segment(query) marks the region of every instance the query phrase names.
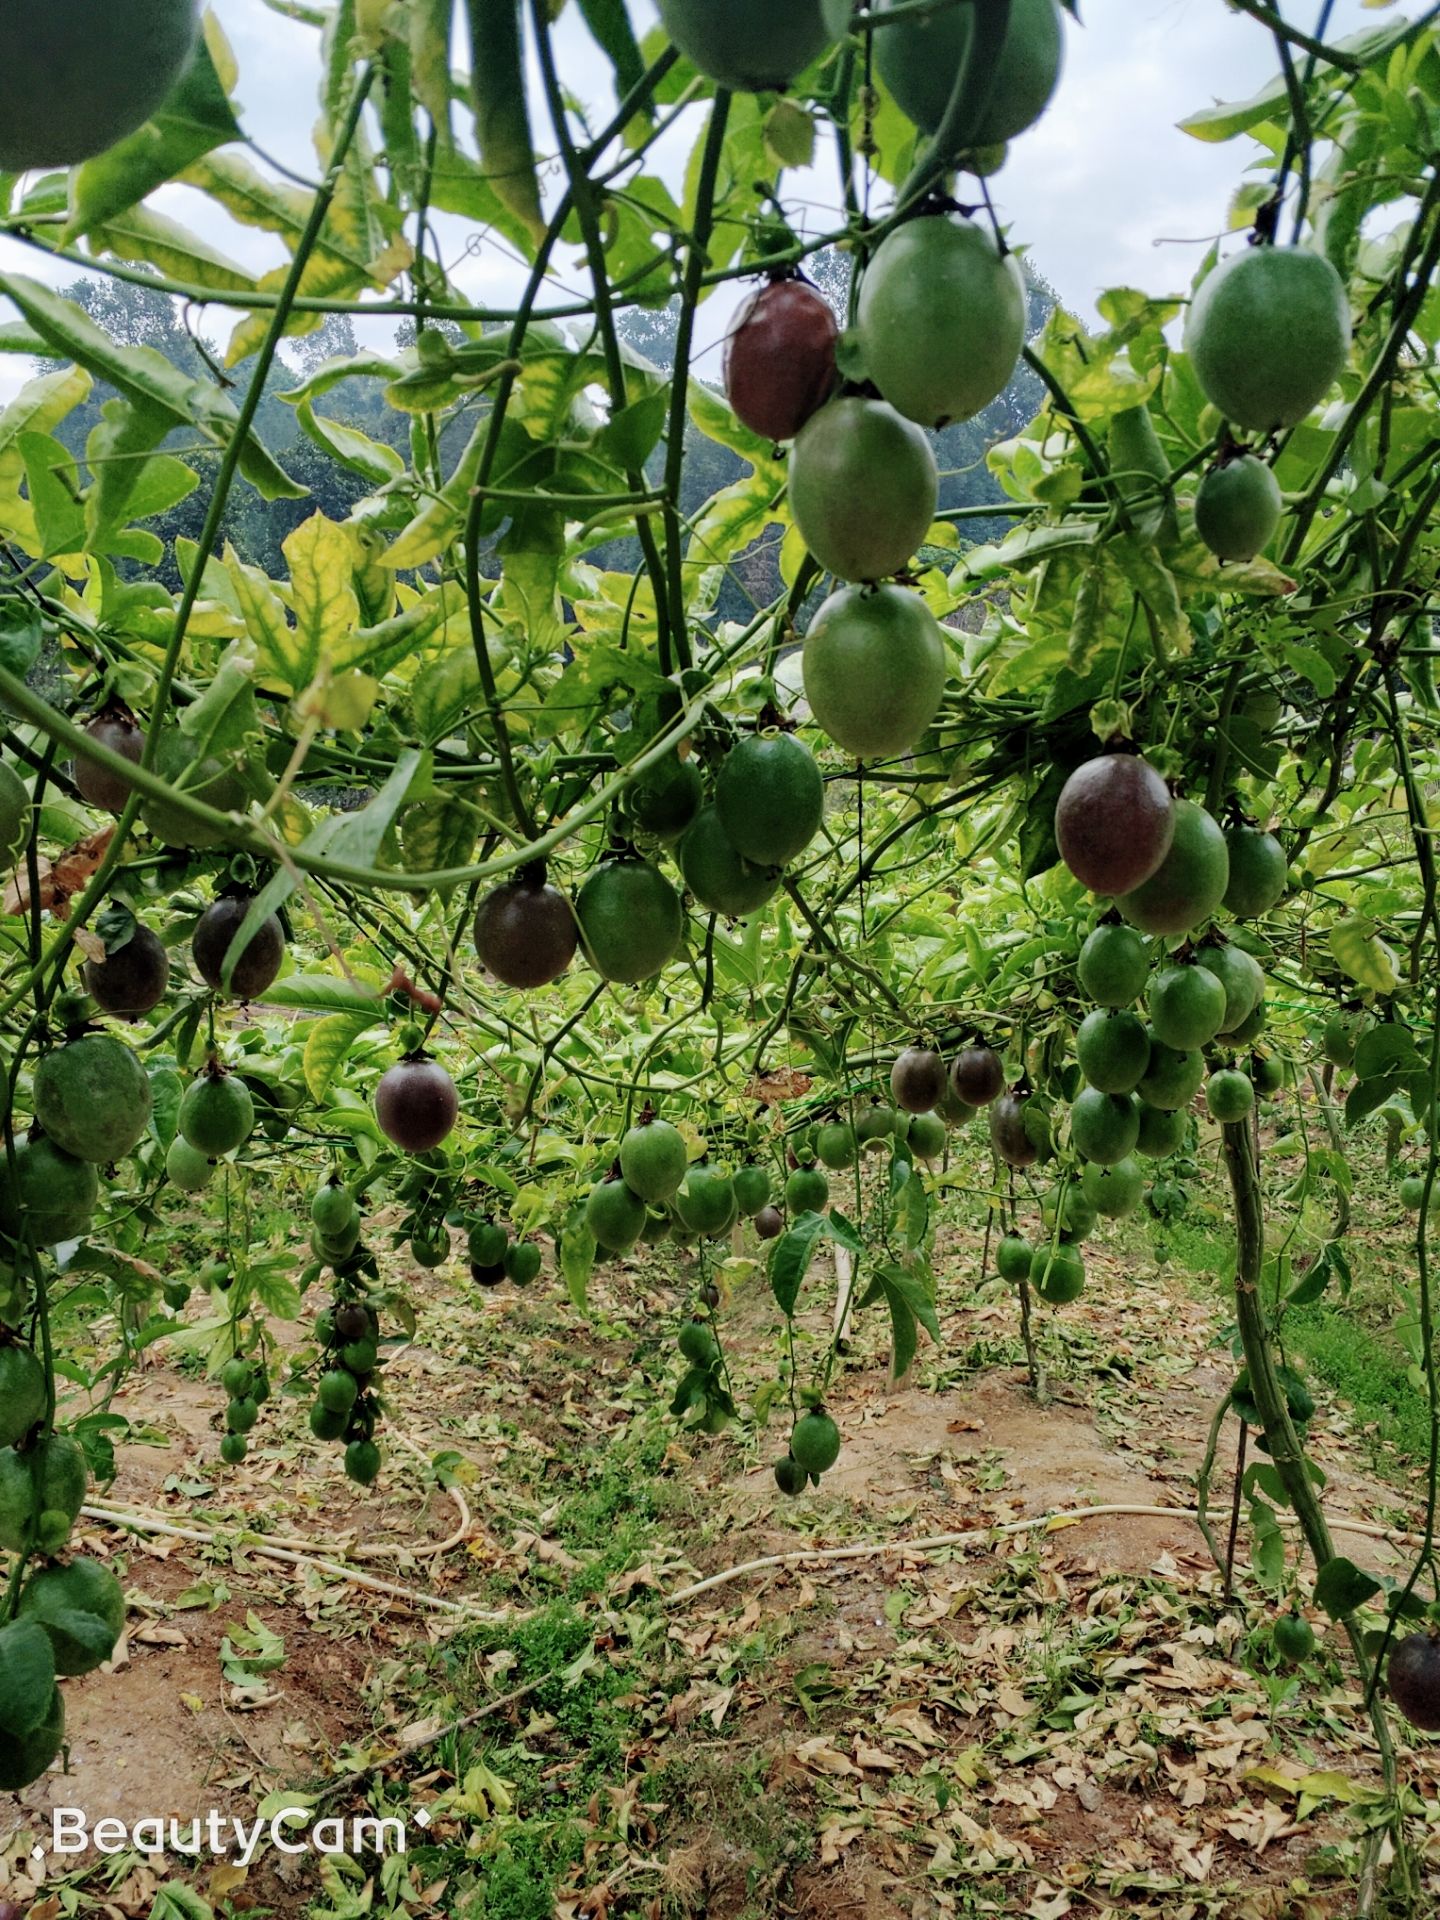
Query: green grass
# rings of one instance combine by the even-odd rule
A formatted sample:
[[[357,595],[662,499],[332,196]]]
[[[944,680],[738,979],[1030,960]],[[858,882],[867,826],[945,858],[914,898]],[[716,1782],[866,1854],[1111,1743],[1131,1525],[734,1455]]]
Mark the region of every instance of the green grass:
[[[1357,1427],[1373,1428],[1386,1456],[1379,1464],[1395,1467],[1394,1455],[1425,1457],[1429,1442],[1429,1420],[1425,1400],[1408,1377],[1408,1363],[1399,1344],[1378,1319],[1381,1308],[1361,1274],[1348,1301],[1332,1292],[1311,1305],[1290,1308],[1283,1323],[1285,1349],[1292,1361],[1297,1359],[1335,1394],[1350,1404]],[[1173,1223],[1157,1236],[1167,1258],[1190,1275],[1207,1277],[1206,1293],[1213,1298],[1216,1275],[1227,1280],[1234,1266],[1233,1241],[1212,1223],[1193,1219]]]

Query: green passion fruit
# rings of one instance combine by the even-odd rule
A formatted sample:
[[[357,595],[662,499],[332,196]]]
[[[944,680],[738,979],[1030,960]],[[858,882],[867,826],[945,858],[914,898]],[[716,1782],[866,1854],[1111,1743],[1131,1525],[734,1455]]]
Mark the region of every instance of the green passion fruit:
[[[1143,1171],[1133,1156],[1127,1156],[1112,1165],[1106,1167],[1093,1162],[1085,1164],[1081,1177],[1082,1189],[1086,1198],[1100,1217],[1110,1219],[1124,1218],[1135,1210],[1143,1197],[1145,1178]]]
[[[229,952],[255,901],[252,893],[238,890],[218,897],[202,914],[192,934],[191,955],[198,972],[213,990],[227,992],[236,999],[249,1000],[258,997],[274,982],[283,964],[286,948],[284,933],[277,915],[264,915],[238,954],[227,987],[224,969]]]
[[[57,1674],[68,1677],[90,1673],[111,1656],[125,1624],[124,1591],[115,1576],[94,1559],[79,1558],[66,1565],[45,1568],[32,1575],[23,1592],[17,1617],[38,1623],[50,1638]]]
[[[1218,1033],[1229,1036],[1241,1027],[1263,1000],[1266,984],[1264,972],[1255,957],[1234,943],[1229,941],[1216,945],[1206,945],[1201,951],[1201,964],[1221,982],[1225,995],[1225,1011]]]
[[[164,997],[169,983],[169,959],[163,943],[150,929],[137,923],[125,944],[108,949],[103,960],[87,960],[82,970],[84,985],[102,1011],[113,1016],[137,1017],[154,1009]]]
[[[771,1176],[763,1166],[752,1164],[740,1167],[733,1177],[733,1187],[739,1213],[751,1219],[770,1203],[772,1191]]]
[[[181,1192],[198,1193],[208,1186],[214,1171],[210,1156],[194,1147],[182,1135],[178,1134],[166,1152],[166,1176]]]
[[[866,268],[859,290],[855,332],[867,375],[891,406],[918,425],[936,429],[971,418],[991,403],[1009,384],[1024,344],[1027,310],[1025,279],[1013,253],[1001,253],[991,234],[969,220],[939,213],[908,220],[885,237]]]
[[[678,839],[697,815],[704,798],[704,784],[699,768],[692,759],[681,760],[677,755],[670,755],[642,775],[624,794],[624,802],[631,822],[637,831],[668,844]]]
[[[802,658],[805,695],[817,724],[846,752],[863,761],[907,754],[916,746],[938,711],[946,679],[946,651],[941,627],[920,595],[892,584],[868,588],[846,587],[831,595],[819,609],[806,634]]]
[[[1229,423],[1261,433],[1297,424],[1325,397],[1345,366],[1349,354],[1351,319],[1348,297],[1338,272],[1324,256],[1298,247],[1257,246],[1233,257],[1208,274],[1189,305],[1184,344],[1202,392]]]
[[[99,1196],[99,1180],[95,1164],[70,1155],[43,1134],[32,1134],[16,1142],[15,1185],[11,1184],[8,1166],[0,1169],[0,1230],[15,1238],[23,1226],[33,1245],[42,1247],[85,1236]]]
[[[685,1227],[696,1234],[713,1237],[728,1231],[738,1216],[738,1205],[732,1180],[719,1168],[699,1164],[690,1167],[674,1199],[675,1209]]]
[[[1117,924],[1101,924],[1088,935],[1080,951],[1077,970],[1080,983],[1086,993],[1102,1007],[1119,1009],[1132,1006],[1143,991],[1150,972],[1150,954],[1146,941],[1134,928]]]
[[[1219,1070],[1211,1075],[1206,1085],[1206,1103],[1211,1116],[1223,1125],[1235,1124],[1245,1119],[1254,1108],[1255,1096],[1253,1084],[1247,1074],[1237,1069],[1228,1068]]]
[[[792,1430],[790,1455],[808,1475],[818,1477],[834,1466],[841,1448],[841,1437],[835,1422],[822,1408],[815,1408],[802,1416]]]
[[[1283,508],[1281,492],[1271,468],[1251,453],[1212,468],[1200,483],[1195,502],[1195,528],[1205,546],[1222,562],[1250,562],[1268,545],[1280,521]]]
[[[823,1166],[832,1171],[838,1171],[853,1166],[859,1154],[859,1145],[854,1128],[846,1123],[836,1121],[823,1124],[815,1131],[815,1154]]]
[[[670,962],[682,943],[685,914],[676,888],[653,866],[643,860],[622,858],[601,863],[583,884],[575,908],[586,952],[597,972],[607,981],[632,984],[655,976]]]
[[[1237,826],[1227,830],[1225,836],[1229,858],[1229,882],[1223,900],[1224,908],[1238,919],[1258,918],[1268,912],[1285,893],[1288,883],[1288,862],[1282,845],[1272,833],[1251,827]]]
[[[688,1153],[683,1135],[671,1123],[660,1119],[649,1119],[631,1127],[621,1139],[619,1161],[624,1182],[647,1203],[656,1204],[670,1200],[679,1187],[688,1169]]]
[[[831,39],[820,0],[728,0],[721,6],[713,0],[658,0],[662,23],[672,43],[699,71],[718,86],[733,92],[772,91],[786,87],[825,50]]]
[[[588,1197],[585,1210],[586,1224],[600,1248],[613,1254],[628,1252],[639,1240],[648,1218],[645,1202],[621,1179],[612,1178],[595,1186]]]
[[[790,734],[748,736],[737,743],[723,761],[715,782],[715,802],[720,821],[731,843],[743,858],[762,867],[780,867],[806,849],[819,831],[824,811],[824,782],[813,754]]]
[[[1181,1052],[1203,1047],[1221,1031],[1226,1015],[1227,995],[1224,983],[1204,965],[1193,962],[1163,966],[1151,980],[1147,1000],[1153,1032],[1162,1044]]]
[[[494,888],[478,905],[473,928],[477,954],[483,967],[501,984],[518,989],[532,990],[551,983],[566,971],[580,942],[574,913],[566,896],[547,882],[544,862],[534,862],[521,869],[515,878]]]
[[[1155,874],[1171,850],[1176,824],[1176,806],[1162,777],[1137,754],[1107,753],[1083,763],[1067,779],[1056,805],[1054,825],[1059,854],[1074,877],[1091,891],[1104,896],[1127,894]]]
[[[956,151],[1000,145],[1028,129],[1043,113],[1057,86],[1065,51],[1058,0],[1014,0],[988,97],[978,120],[957,130]],[[875,61],[885,85],[908,118],[932,137],[941,131],[969,45],[973,9],[963,3],[899,24],[889,25],[874,34]],[[884,0],[887,11],[897,0]]]
[[[192,58],[199,32],[198,0],[48,0],[39,8],[20,0],[0,0],[0,169],[11,171],[65,167],[89,159],[138,130],[162,103]]]
[[[508,1278],[518,1287],[530,1286],[539,1275],[543,1264],[542,1249],[531,1241],[513,1241],[507,1247],[503,1264]]]
[[[13,1447],[45,1414],[47,1402],[45,1372],[40,1360],[29,1347],[13,1345],[0,1348],[0,1446]]]
[[[121,1159],[134,1148],[146,1131],[153,1106],[152,1089],[143,1065],[133,1049],[110,1034],[88,1033],[45,1055],[36,1068],[33,1084],[33,1112],[46,1133],[58,1146],[78,1158],[104,1165]]]
[[[1139,1127],[1139,1103],[1133,1095],[1111,1095],[1087,1087],[1077,1096],[1070,1109],[1071,1138],[1076,1150],[1083,1158],[1104,1165],[1114,1165],[1129,1156],[1137,1146]]]
[[[1035,1256],[1029,1243],[1017,1235],[1010,1234],[1002,1238],[998,1246],[996,1256],[997,1270],[1002,1278],[1015,1285],[1029,1278]]]
[[[1371,1023],[1369,1016],[1363,1012],[1338,1012],[1327,1018],[1322,1035],[1322,1049],[1328,1062],[1337,1068],[1348,1069],[1353,1065],[1357,1043]]]
[[[1065,1243],[1076,1243],[1088,1237],[1094,1230],[1098,1216],[1097,1211],[1082,1189],[1072,1184],[1051,1190],[1042,1200],[1042,1219],[1047,1235],[1056,1235]]]
[[[1278,1658],[1288,1665],[1298,1665],[1313,1655],[1316,1647],[1316,1636],[1309,1622],[1294,1609],[1275,1620],[1272,1630],[1272,1641]]]
[[[836,348],[840,328],[831,306],[813,285],[799,278],[789,277],[769,282],[750,296],[737,313],[726,337],[723,365],[727,397],[737,418],[753,432],[775,442],[790,440],[829,397],[837,381]]]
[[[249,1137],[254,1125],[254,1104],[243,1079],[213,1064],[196,1077],[181,1100],[178,1116],[179,1131],[192,1148],[212,1159],[236,1150]]]
[[[915,1157],[928,1163],[941,1159],[946,1147],[947,1131],[944,1122],[934,1111],[913,1115],[905,1141]]]
[[[766,905],[779,889],[782,877],[779,867],[760,865],[746,858],[735,848],[714,805],[702,809],[685,833],[676,852],[676,859],[687,888],[701,907],[730,919],[742,918]]]
[[[1125,918],[1147,934],[1171,936],[1188,932],[1210,918],[1220,906],[1229,880],[1228,850],[1221,827],[1205,809],[1184,799],[1174,802],[1174,836],[1163,861],[1147,880],[1123,894],[1117,903]]]
[[[799,1167],[790,1173],[785,1186],[784,1197],[787,1210],[793,1216],[808,1212],[823,1213],[829,1204],[829,1183],[824,1173],[815,1167]]]
[[[1177,1111],[1187,1107],[1204,1080],[1205,1068],[1203,1054],[1198,1050],[1176,1050],[1165,1044],[1151,1031],[1151,1061],[1137,1091],[1144,1105],[1170,1111]]]
[[[1177,1152],[1185,1142],[1189,1126],[1188,1114],[1182,1109],[1162,1109],[1146,1102],[1142,1099],[1139,1133],[1135,1150],[1148,1158],[1165,1159]]]
[[[848,395],[831,401],[810,418],[795,440],[789,468],[789,502],[795,524],[818,565],[845,581],[880,582],[905,568],[927,534],[938,504],[938,472],[930,444],[922,430],[882,400]]]
[[[1133,1012],[1111,1009],[1093,1011],[1081,1024],[1076,1035],[1076,1057],[1082,1073],[1090,1086],[1111,1094],[1128,1094],[1138,1086],[1149,1064],[1150,1039],[1144,1022]]]
[[[196,765],[191,740],[176,727],[162,732],[157,745],[153,771],[189,798],[225,813],[244,808],[247,796],[242,782],[231,764],[218,756],[209,756]],[[150,798],[141,809],[146,826],[164,845],[193,849],[209,849],[222,845],[228,835],[224,829],[194,819],[173,800]]]
[[[1035,1250],[1030,1278],[1041,1296],[1050,1305],[1063,1305],[1073,1302],[1083,1292],[1085,1275],[1083,1258],[1075,1245],[1063,1243],[1054,1246],[1044,1245]]]

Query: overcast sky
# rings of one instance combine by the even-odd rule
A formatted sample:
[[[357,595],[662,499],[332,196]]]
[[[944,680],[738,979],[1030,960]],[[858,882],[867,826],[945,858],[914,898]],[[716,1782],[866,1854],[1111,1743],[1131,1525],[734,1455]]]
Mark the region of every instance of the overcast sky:
[[[1001,216],[1067,305],[1088,319],[1099,290],[1120,283],[1159,293],[1182,290],[1210,239],[1226,225],[1226,207],[1250,155],[1246,140],[1210,146],[1177,131],[1177,120],[1216,99],[1243,99],[1272,77],[1276,67],[1273,44],[1264,29],[1220,0],[1082,0],[1083,28],[1069,24],[1066,68],[1056,100],[1041,123],[1016,142],[994,189]],[[310,138],[319,70],[316,33],[272,12],[259,0],[212,0],[239,59],[241,119],[254,139],[286,163],[313,175],[315,164]],[[208,203],[182,189],[165,189],[156,203],[252,268],[274,266],[280,259],[267,235],[234,227]],[[564,79],[575,94],[605,110],[608,72],[571,6],[560,27]],[[492,247],[455,274],[470,298],[505,303],[521,275],[517,266]],[[52,279],[73,277],[17,243],[0,240],[0,265]],[[1379,21],[1363,0],[1336,0],[1330,34],[1334,38]],[[728,301],[721,297],[706,312],[701,339],[714,340],[723,329]],[[1318,0],[1284,0],[1285,14],[1312,28]],[[796,186],[822,199],[832,195],[833,164],[824,171]],[[23,368],[0,364],[0,398],[12,390]],[[663,157],[678,172],[688,140]]]

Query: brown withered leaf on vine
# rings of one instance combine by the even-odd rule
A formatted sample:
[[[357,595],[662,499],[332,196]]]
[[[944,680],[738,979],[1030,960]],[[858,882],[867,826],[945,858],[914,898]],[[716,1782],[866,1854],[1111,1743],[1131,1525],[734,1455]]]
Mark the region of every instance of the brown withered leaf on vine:
[[[37,861],[39,906],[59,920],[67,919],[70,899],[82,891],[102,863],[115,831],[115,825],[111,823],[72,845],[53,862],[42,856]],[[28,912],[31,907],[29,871],[19,870],[4,893],[3,913],[13,915]]]

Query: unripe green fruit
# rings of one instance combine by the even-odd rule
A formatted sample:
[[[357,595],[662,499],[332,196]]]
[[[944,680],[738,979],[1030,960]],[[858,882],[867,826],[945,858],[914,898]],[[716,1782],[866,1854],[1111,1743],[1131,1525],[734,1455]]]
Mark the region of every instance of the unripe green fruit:
[[[1029,1278],[1034,1258],[1034,1252],[1028,1242],[1016,1235],[1006,1235],[1000,1242],[996,1253],[997,1270],[1002,1278],[1015,1285]]]
[[[1160,1108],[1144,1102],[1142,1094],[1142,1103],[1137,1151],[1149,1158],[1162,1159],[1170,1157],[1184,1144],[1188,1130],[1188,1116],[1184,1111]]]
[[[237,1431],[231,1431],[222,1436],[219,1447],[220,1458],[225,1464],[233,1466],[241,1464],[248,1455],[248,1443],[244,1434]]]
[[[341,1438],[349,1421],[349,1407],[336,1411],[331,1409],[318,1399],[309,1412],[309,1427],[314,1438],[323,1441],[332,1441]]]
[[[142,1062],[132,1048],[108,1033],[89,1033],[44,1056],[35,1070],[32,1107],[37,1120],[57,1146],[78,1158],[106,1165],[127,1155],[145,1134],[153,1106],[152,1090]]]
[[[509,1242],[509,1236],[505,1227],[492,1222],[479,1222],[470,1227],[467,1237],[467,1249],[469,1261],[482,1266],[494,1266],[503,1262]]]
[[[38,1357],[29,1347],[16,1345],[0,1348],[0,1448],[17,1444],[45,1414],[47,1400],[45,1370]]]
[[[99,1180],[95,1164],[70,1156],[44,1135],[29,1135],[15,1142],[15,1184],[12,1188],[9,1165],[0,1160],[0,1230],[14,1240],[23,1224],[34,1246],[47,1247],[86,1235],[99,1195]]]
[[[1081,1092],[1071,1107],[1071,1138],[1076,1150],[1085,1158],[1103,1165],[1113,1165],[1127,1157],[1137,1145],[1139,1126],[1139,1104],[1133,1095],[1110,1095],[1088,1088]]]
[[[1200,484],[1195,503],[1195,528],[1206,547],[1222,561],[1244,563],[1252,560],[1268,545],[1280,521],[1283,508],[1282,494],[1270,466],[1249,453],[1210,470]]]
[[[854,395],[831,400],[807,421],[794,442],[789,469],[790,514],[817,564],[844,581],[880,582],[906,567],[928,532],[938,504],[938,472],[929,443],[921,429],[883,402]]]
[[[782,866],[805,850],[818,832],[824,812],[824,782],[812,752],[789,734],[753,735],[736,743],[722,764],[715,783],[715,805],[726,836],[744,858],[764,868]]]
[[[1210,918],[1221,903],[1229,881],[1228,851],[1222,830],[1210,814],[1190,801],[1176,800],[1174,808],[1174,836],[1168,853],[1152,877],[1119,899],[1116,905],[1127,920],[1146,933],[1171,936],[1188,932]]]
[[[1237,1069],[1222,1069],[1211,1075],[1206,1088],[1206,1103],[1211,1116],[1222,1124],[1235,1124],[1245,1119],[1253,1109],[1255,1102],[1254,1088],[1248,1076]]]
[[[1036,1249],[1032,1266],[1031,1279],[1042,1298],[1052,1305],[1070,1304],[1083,1291],[1085,1274],[1083,1258],[1074,1246],[1063,1244],[1052,1247],[1047,1245]]]
[[[854,1128],[845,1123],[831,1122],[818,1127],[815,1136],[815,1149],[817,1157],[823,1166],[832,1171],[842,1170],[853,1165],[858,1155],[859,1148]]]
[[[18,1617],[39,1622],[51,1639],[57,1675],[73,1677],[93,1671],[110,1657],[124,1627],[126,1609],[123,1590],[114,1575],[97,1561],[81,1557],[63,1566],[50,1566],[32,1574],[22,1594]]]
[[[1283,847],[1273,834],[1238,825],[1227,830],[1226,837],[1230,866],[1230,877],[1223,903],[1228,912],[1241,919],[1256,918],[1268,912],[1283,896],[1288,884],[1288,864]]]
[[[820,1408],[805,1413],[794,1427],[791,1438],[791,1455],[807,1474],[817,1477],[829,1470],[838,1458],[841,1446],[840,1432],[833,1419]]]
[[[946,678],[946,651],[941,627],[922,598],[908,588],[882,584],[873,588],[845,587],[828,597],[815,616],[806,634],[803,652],[804,689],[815,721],[843,751],[861,760],[888,758],[911,752],[938,712]]]
[[[691,1231],[705,1237],[716,1237],[728,1231],[738,1216],[738,1207],[732,1180],[721,1170],[701,1164],[690,1168],[674,1199],[675,1208],[685,1226]]]
[[[656,1204],[669,1200],[680,1186],[688,1167],[688,1153],[683,1135],[669,1122],[657,1119],[630,1128],[621,1140],[619,1162],[625,1183],[646,1202]]]
[[[719,1359],[719,1348],[714,1331],[705,1322],[690,1320],[681,1327],[677,1342],[680,1353],[694,1368],[709,1368],[717,1364]]]
[[[1111,924],[1098,926],[1090,933],[1081,949],[1077,971],[1080,982],[1086,993],[1102,1007],[1123,1008],[1132,1006],[1144,990],[1150,970],[1150,950],[1144,938],[1132,927]]]
[[[254,1379],[254,1370],[250,1362],[236,1355],[228,1360],[221,1369],[219,1377],[221,1385],[231,1399],[239,1399],[249,1393]]]
[[[358,1214],[358,1207],[352,1194],[343,1183],[327,1184],[319,1189],[312,1200],[311,1215],[313,1224],[329,1238],[343,1237]]]
[[[1226,1014],[1227,997],[1223,982],[1200,963],[1164,966],[1152,979],[1147,995],[1152,1030],[1162,1044],[1182,1052],[1205,1046],[1221,1030]]]
[[[364,1377],[374,1370],[378,1362],[378,1346],[372,1338],[364,1337],[344,1344],[340,1349],[339,1356],[343,1369],[358,1377]]]
[[[211,1158],[217,1158],[239,1148],[249,1136],[254,1127],[254,1107],[248,1088],[238,1075],[208,1069],[193,1081],[181,1101],[178,1117],[179,1130],[191,1147]]]
[[[751,1219],[770,1203],[772,1188],[770,1175],[765,1167],[757,1165],[746,1165],[737,1170],[733,1178],[733,1188],[738,1209],[742,1216]]]
[[[820,0],[728,0],[721,6],[713,0],[659,0],[662,23],[673,44],[712,82],[732,92],[758,92],[784,89],[823,52],[831,39]]]
[[[943,1121],[935,1113],[922,1113],[914,1116],[911,1120],[907,1137],[907,1143],[916,1158],[929,1163],[942,1158],[946,1145],[946,1129]]]
[[[177,1134],[166,1153],[166,1175],[170,1182],[183,1192],[194,1193],[202,1191],[210,1182],[214,1169],[208,1156],[195,1148],[181,1135]]]
[[[347,1446],[344,1457],[344,1470],[347,1477],[361,1487],[369,1487],[378,1476],[382,1462],[380,1450],[372,1440],[356,1439]]]
[[[1127,1011],[1100,1009],[1088,1015],[1076,1032],[1076,1056],[1080,1069],[1089,1085],[1105,1093],[1124,1094],[1132,1092],[1139,1084],[1149,1064],[1150,1040],[1145,1024],[1136,1014]]]
[[[785,1188],[785,1200],[787,1211],[793,1216],[808,1212],[821,1213],[827,1208],[829,1199],[829,1182],[819,1168],[798,1168],[789,1175]]]
[[[1027,130],[1041,116],[1058,83],[1064,51],[1060,12],[1055,0],[1014,0],[981,118],[957,129],[950,153],[999,146]],[[969,47],[972,8],[961,4],[875,31],[874,57],[882,79],[907,117],[931,136],[941,131]]]
[[[893,408],[922,427],[936,429],[974,417],[1008,386],[1024,344],[1027,303],[1024,279],[1014,254],[1001,254],[992,236],[976,223],[944,213],[910,219],[887,235],[873,255],[861,279],[854,331],[867,375]],[[888,27],[878,40],[897,30]]]
[[[1313,1655],[1316,1645],[1315,1634],[1308,1621],[1295,1610],[1275,1620],[1272,1631],[1273,1644],[1278,1657],[1288,1665],[1298,1665]]]
[[[730,919],[744,918],[767,904],[779,889],[782,878],[779,866],[762,866],[745,858],[732,843],[715,806],[703,807],[681,839],[675,856],[687,888],[701,907]]]
[[[259,1415],[258,1403],[248,1397],[234,1399],[228,1404],[226,1417],[228,1429],[233,1433],[245,1434],[253,1430]]]
[[[1297,247],[1259,246],[1231,257],[1207,276],[1189,306],[1184,343],[1198,381],[1207,398],[1230,424],[1262,433],[1297,424],[1325,397],[1342,371],[1349,356],[1351,317],[1348,296],[1337,272],[1325,257]]]
[[[1187,1107],[1204,1080],[1205,1067],[1203,1055],[1199,1050],[1176,1050],[1164,1045],[1152,1034],[1152,1048],[1150,1064],[1138,1090],[1141,1099],[1147,1106],[1173,1111]]]
[[[623,1180],[609,1180],[594,1186],[587,1200],[585,1214],[586,1223],[598,1246],[613,1254],[628,1252],[637,1242],[648,1218],[645,1203]]]
[[[601,977],[611,982],[634,983],[645,980],[662,971],[678,951],[683,938],[684,916],[680,898],[671,883],[653,866],[644,861],[623,859],[604,862],[588,877],[576,900],[575,911],[587,954]]]
[[[505,1272],[516,1287],[525,1287],[533,1283],[540,1273],[543,1262],[541,1248],[532,1242],[513,1241],[507,1247],[504,1259]]]
[[[1129,1156],[1106,1168],[1089,1162],[1082,1171],[1082,1187],[1086,1197],[1100,1217],[1111,1219],[1124,1218],[1134,1211],[1143,1197],[1145,1175],[1134,1158]]]
[[[347,1414],[354,1405],[359,1391],[356,1380],[349,1372],[339,1368],[333,1368],[321,1376],[317,1388],[317,1398],[320,1405],[333,1414]]]

